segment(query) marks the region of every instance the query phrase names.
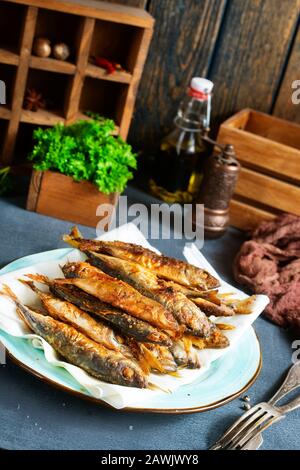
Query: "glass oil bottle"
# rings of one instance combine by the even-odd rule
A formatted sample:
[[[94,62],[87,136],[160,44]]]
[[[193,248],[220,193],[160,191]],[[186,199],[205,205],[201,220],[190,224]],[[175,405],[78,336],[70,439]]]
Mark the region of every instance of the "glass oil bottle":
[[[179,202],[180,203],[189,203],[195,200],[200,188],[203,176],[204,166],[210,151],[208,144],[202,138],[209,131],[211,108],[211,94],[213,86],[212,82],[204,78],[194,77],[191,81],[187,94],[180,104],[174,123],[174,128],[166,137],[162,139],[156,161],[154,174],[149,183],[151,193],[157,197],[169,203]]]

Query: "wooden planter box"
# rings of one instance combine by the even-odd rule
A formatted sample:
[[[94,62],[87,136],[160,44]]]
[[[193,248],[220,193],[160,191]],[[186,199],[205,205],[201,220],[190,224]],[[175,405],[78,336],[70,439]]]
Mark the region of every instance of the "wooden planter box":
[[[33,171],[32,175],[27,203],[27,209],[33,211],[46,215],[76,223],[94,227],[99,223],[101,217],[96,215],[96,209],[101,204],[110,204],[115,206],[118,201],[119,193],[106,194],[99,192],[95,185],[87,181],[77,182],[70,177],[59,173],[49,171],[41,172]]]
[[[238,159],[242,165],[242,169],[230,210],[230,224],[244,230],[249,230],[255,227],[260,221],[273,218],[281,212],[289,212],[300,216],[300,125],[249,109],[244,109],[227,120],[221,125],[217,139],[219,143],[229,143],[234,145]]]

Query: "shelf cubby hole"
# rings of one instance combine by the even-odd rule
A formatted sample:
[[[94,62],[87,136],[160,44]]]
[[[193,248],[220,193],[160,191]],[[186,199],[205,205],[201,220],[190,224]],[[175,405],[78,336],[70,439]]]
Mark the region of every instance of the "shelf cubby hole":
[[[21,37],[25,20],[26,13],[27,7],[22,5],[0,1],[0,49],[4,49],[10,52],[14,53],[19,54],[20,50],[21,42]]]
[[[35,38],[46,38],[50,40],[52,47],[57,43],[64,43],[68,45],[70,49],[70,56],[67,60],[67,62],[76,63],[79,44],[78,33],[82,19],[80,16],[43,9],[39,9],[35,33]],[[53,59],[53,53],[49,56]]]
[[[82,91],[80,103],[80,112],[84,113],[88,111],[96,112],[102,116],[108,118],[113,119],[115,123],[119,126],[121,122],[122,109],[123,103],[123,98],[129,85],[86,77]]]
[[[47,126],[37,126],[30,124],[24,123],[20,123],[18,131],[14,153],[14,164],[19,164],[30,163],[27,158],[33,148],[34,143],[33,136],[33,131],[40,127],[45,128]]]
[[[65,115],[66,96],[70,83],[71,77],[68,75],[52,72],[30,69],[28,76],[25,93],[23,107],[25,110],[25,102],[26,94],[29,89],[33,89],[42,94],[42,96],[46,103],[45,111],[54,112],[57,116],[64,117]]]
[[[6,103],[4,106],[9,109],[11,109],[13,93],[14,93],[14,87],[17,68],[15,66],[11,65],[4,64],[0,64],[0,80],[1,80],[5,83],[6,97]]]
[[[131,73],[134,71],[138,50],[142,37],[142,29],[134,26],[116,23],[107,21],[97,20],[94,29],[90,50],[90,56],[92,63],[94,57],[99,56],[120,64],[126,71]]]

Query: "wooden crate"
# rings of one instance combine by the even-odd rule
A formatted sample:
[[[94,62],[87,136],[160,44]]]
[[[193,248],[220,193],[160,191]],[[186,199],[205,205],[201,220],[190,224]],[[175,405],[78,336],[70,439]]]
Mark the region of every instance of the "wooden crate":
[[[95,185],[87,181],[75,182],[71,177],[63,175],[59,173],[48,171],[43,172],[33,171],[31,179],[31,183],[27,203],[27,209],[60,219],[67,220],[73,223],[96,227],[103,217],[109,220],[112,212],[96,215],[96,211],[99,205],[108,204],[113,208],[117,204],[119,195],[118,193],[105,194],[100,192]]]
[[[59,122],[70,123],[81,118],[88,118],[82,113],[87,110],[97,112],[116,121],[116,133],[126,140],[133,111],[138,85],[142,72],[153,30],[154,19],[145,10],[121,5],[89,0],[0,0],[0,79],[5,81],[7,90],[7,105],[0,105],[0,164],[18,164],[18,152],[15,151],[19,136],[32,134],[33,125],[51,126]],[[50,58],[41,58],[31,54],[34,37],[47,37],[53,42],[62,40],[71,46],[71,55],[69,61],[61,61]],[[33,112],[23,109],[24,98],[27,87],[37,87],[51,103],[48,109]],[[96,54],[112,58],[120,63],[126,71],[118,71],[108,76],[104,70],[89,63],[89,57]]]
[[[230,143],[234,145],[238,159],[242,163],[242,168],[230,210],[230,220],[232,225],[244,230],[250,230],[263,220],[272,218],[282,212],[289,212],[300,216],[300,125],[249,109],[245,109],[227,120],[221,125],[217,139],[219,143]]]

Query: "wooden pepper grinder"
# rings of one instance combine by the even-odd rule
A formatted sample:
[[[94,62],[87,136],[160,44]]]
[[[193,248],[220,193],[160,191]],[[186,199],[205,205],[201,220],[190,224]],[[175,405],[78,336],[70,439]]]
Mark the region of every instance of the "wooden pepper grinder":
[[[216,143],[207,137],[203,138],[214,144],[216,148],[221,151],[209,157],[207,164],[203,182],[197,202],[204,204],[204,234],[206,238],[218,238],[224,234],[229,224],[229,204],[234,192],[240,169],[240,165],[237,161],[233,145],[227,145],[224,146]]]

